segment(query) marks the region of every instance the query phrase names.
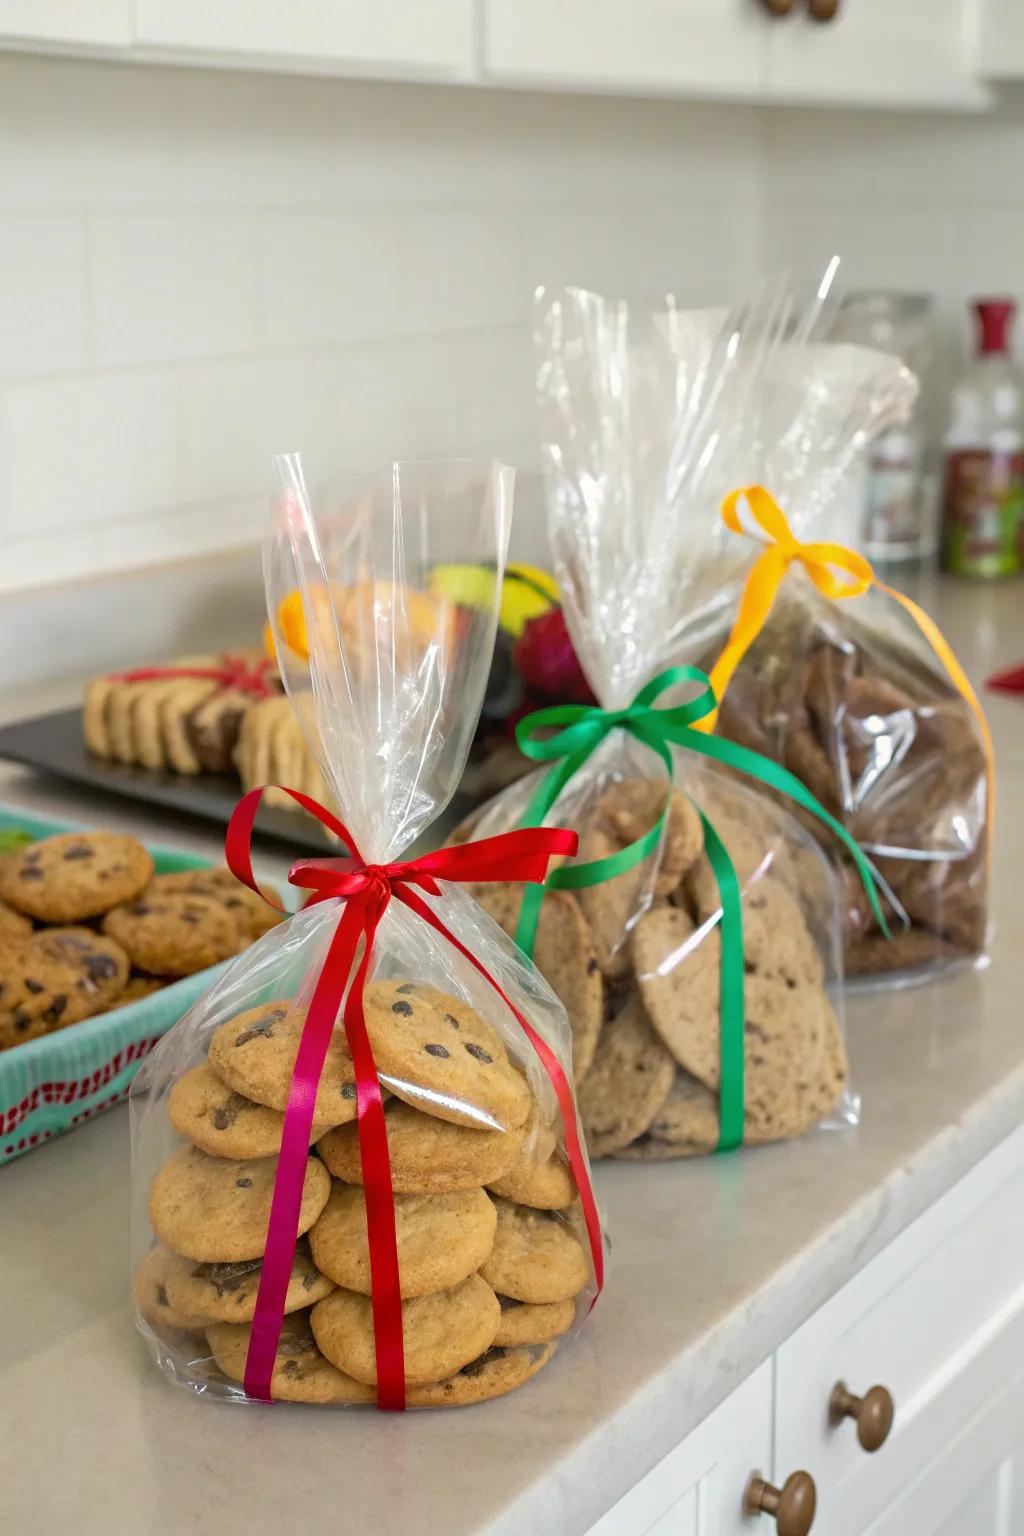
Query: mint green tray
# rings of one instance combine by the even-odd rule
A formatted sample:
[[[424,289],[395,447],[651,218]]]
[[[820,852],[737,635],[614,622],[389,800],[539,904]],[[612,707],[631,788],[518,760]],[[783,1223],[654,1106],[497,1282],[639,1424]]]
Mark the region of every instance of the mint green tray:
[[[162,1036],[215,981],[229,961],[168,985],[150,996],[0,1053],[0,1165],[71,1129],[124,1098],[140,1062]],[[19,827],[37,838],[81,828],[0,805],[0,831]],[[172,872],[210,866],[207,859],[148,844],[158,872]]]

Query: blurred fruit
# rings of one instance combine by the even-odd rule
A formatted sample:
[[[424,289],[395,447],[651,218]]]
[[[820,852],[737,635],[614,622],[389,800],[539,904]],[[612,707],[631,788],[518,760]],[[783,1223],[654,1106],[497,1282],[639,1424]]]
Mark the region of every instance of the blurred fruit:
[[[556,608],[529,620],[516,644],[514,657],[527,691],[536,695],[545,702],[572,703],[596,703],[595,697],[581,667],[566,628],[562,609]]]

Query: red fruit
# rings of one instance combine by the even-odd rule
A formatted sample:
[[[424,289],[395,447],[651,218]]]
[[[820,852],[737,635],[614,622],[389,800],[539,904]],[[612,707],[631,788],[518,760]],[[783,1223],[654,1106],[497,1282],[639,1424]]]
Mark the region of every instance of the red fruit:
[[[527,622],[515,646],[514,659],[526,688],[548,703],[595,703],[596,699],[582,670],[566,628],[561,608],[553,608]]]

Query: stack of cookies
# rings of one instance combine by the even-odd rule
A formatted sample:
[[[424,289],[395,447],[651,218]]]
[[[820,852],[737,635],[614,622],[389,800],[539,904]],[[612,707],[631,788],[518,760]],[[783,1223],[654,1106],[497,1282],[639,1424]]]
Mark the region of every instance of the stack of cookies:
[[[525,1382],[546,1363],[575,1318],[577,1299],[591,1279],[591,1266],[578,1236],[577,1189],[531,1088],[495,1030],[465,1001],[413,980],[377,980],[365,989],[365,1018],[385,1097],[401,1286],[408,1405],[459,1406],[502,1395]],[[155,1176],[149,1194],[150,1222],[158,1240],[135,1273],[135,1300],[144,1319],[161,1333],[183,1329],[206,1337],[189,1369],[237,1382],[243,1381],[289,1087],[306,1011],[284,999],[253,1008],[223,1023],[211,1037],[207,1059],[177,1079],[166,1102],[169,1119],[186,1141]],[[276,1399],[342,1405],[375,1401],[376,1367],[366,1210],[357,1126],[354,1068],[340,1024],[332,1037],[317,1095],[295,1256],[271,1388]]]
[[[166,982],[193,973],[236,954],[279,919],[269,906],[237,881],[227,869],[202,869],[155,875],[152,855],[136,838],[115,832],[85,832],[58,835],[31,843],[0,858],[0,1049],[10,1048],[148,995]]]
[[[590,1155],[655,1160],[713,1152],[719,1136],[720,1042],[720,903],[697,812],[685,794],[672,789],[661,857],[653,877],[646,865],[579,892],[550,891],[543,900],[534,961],[565,1003],[572,1028],[577,1095]],[[742,889],[745,951],[745,1144],[795,1137],[824,1119],[835,1106],[847,1081],[847,1064],[839,1025],[826,992],[822,953],[808,926],[808,911],[830,911],[828,881],[813,849],[786,842],[772,808],[722,778],[719,784],[698,789],[697,795],[733,860]],[[611,857],[652,827],[665,804],[666,781],[634,778],[610,783],[591,805],[580,832],[580,861]],[[510,934],[514,932],[522,888],[481,886],[475,897]]]

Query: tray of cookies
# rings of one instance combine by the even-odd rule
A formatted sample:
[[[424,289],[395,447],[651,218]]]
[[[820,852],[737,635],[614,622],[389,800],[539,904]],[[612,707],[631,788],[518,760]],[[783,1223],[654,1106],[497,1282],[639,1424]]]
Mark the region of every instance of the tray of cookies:
[[[68,1130],[124,1097],[141,1059],[215,977],[222,965],[279,919],[225,870],[192,855],[142,842],[124,834],[72,828],[57,820],[0,806],[0,1163],[11,1159]]]

